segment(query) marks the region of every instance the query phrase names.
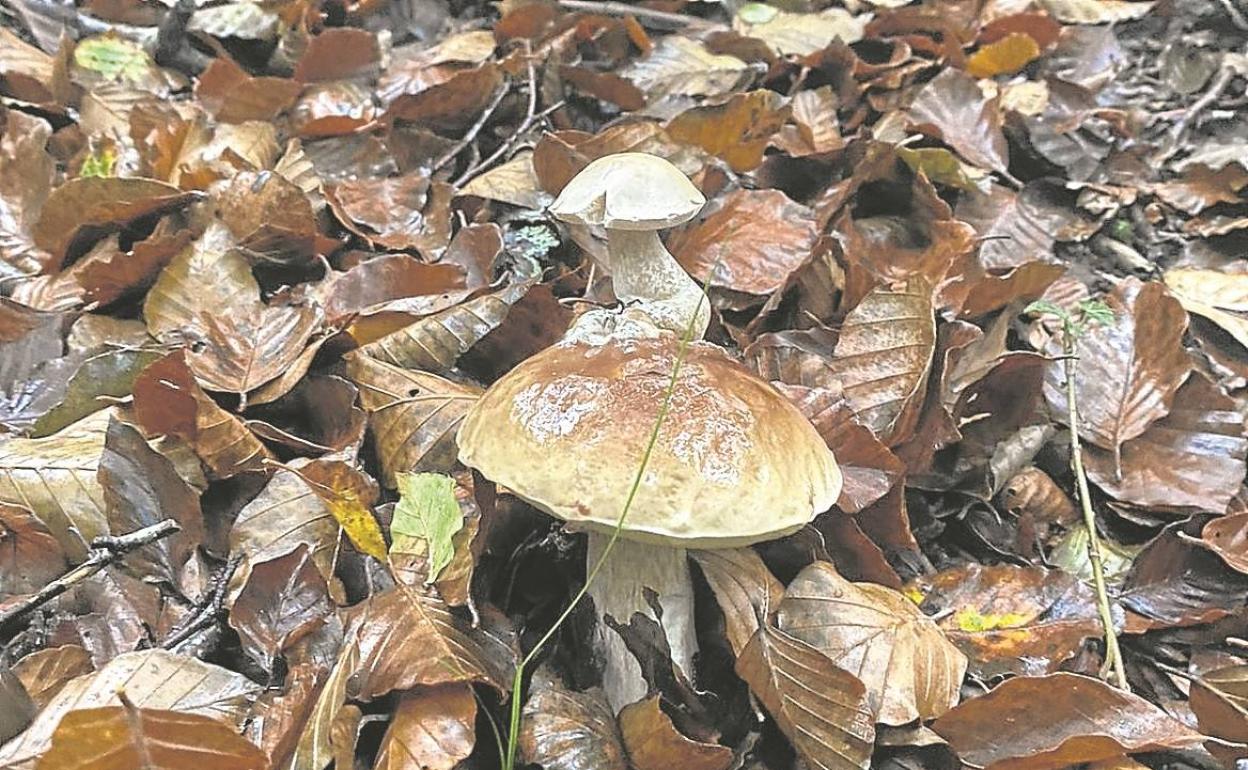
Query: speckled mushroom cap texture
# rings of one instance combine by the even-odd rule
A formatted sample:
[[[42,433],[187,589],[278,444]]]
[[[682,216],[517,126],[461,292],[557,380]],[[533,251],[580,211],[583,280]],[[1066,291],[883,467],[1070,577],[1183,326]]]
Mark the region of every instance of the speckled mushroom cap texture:
[[[622,536],[639,541],[692,548],[738,547],[790,534],[833,505],[841,490],[841,474],[831,452],[813,427],[789,401],[764,380],[744,369],[712,344],[692,343],[688,348],[667,415],[636,498],[623,527]],[[582,529],[611,533],[625,504],[669,382],[681,341],[675,334],[665,332],[643,337],[612,337],[603,345],[570,339],[538,353],[498,380],[470,410],[457,433],[461,461],[543,510]]]
[[[549,209],[561,221],[624,230],[657,230],[686,222],[698,213],[706,202],[704,196],[679,169],[663,158],[643,153],[616,153],[591,162],[566,185]]]

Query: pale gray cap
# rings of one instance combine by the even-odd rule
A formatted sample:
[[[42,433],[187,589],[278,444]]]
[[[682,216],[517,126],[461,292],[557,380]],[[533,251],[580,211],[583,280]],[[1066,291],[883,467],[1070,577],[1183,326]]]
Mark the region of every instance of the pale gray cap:
[[[680,170],[664,158],[644,153],[619,153],[603,157],[590,163],[566,185],[549,209],[554,216],[565,222],[625,230],[656,230],[681,224],[693,218],[705,204],[705,197]]]

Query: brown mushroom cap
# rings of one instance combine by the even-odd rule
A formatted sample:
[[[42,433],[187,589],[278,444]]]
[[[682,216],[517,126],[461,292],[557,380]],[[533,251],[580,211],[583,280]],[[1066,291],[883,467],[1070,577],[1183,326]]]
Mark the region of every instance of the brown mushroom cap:
[[[590,163],[566,185],[549,209],[559,219],[571,223],[625,230],[656,230],[680,224],[693,218],[706,202],[704,196],[679,169],[663,158],[643,153],[620,153],[603,157]]]
[[[620,536],[645,542],[692,548],[738,547],[792,533],[834,504],[841,488],[841,474],[831,451],[804,416],[770,384],[739,366],[713,345],[693,342],[688,349],[661,432]],[[680,343],[676,335],[666,332],[650,338],[613,338],[601,346],[569,339],[528,359],[499,380],[470,410],[458,432],[460,460],[552,515],[586,529],[611,533],[625,504],[667,388]]]

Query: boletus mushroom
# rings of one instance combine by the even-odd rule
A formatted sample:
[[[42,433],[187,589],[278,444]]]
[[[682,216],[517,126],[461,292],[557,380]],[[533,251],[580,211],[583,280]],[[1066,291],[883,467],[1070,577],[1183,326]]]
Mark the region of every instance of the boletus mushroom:
[[[655,617],[645,597],[648,588],[657,594],[674,662],[692,679],[696,643],[692,585],[686,550],[741,547],[793,533],[836,502],[842,476],[831,452],[810,423],[783,394],[709,343],[690,342],[672,392],[670,406],[619,535],[589,591],[598,615],[596,643],[604,654],[604,688],[615,711],[647,695],[639,664],[603,616],[626,625],[637,611]],[[458,432],[459,460],[538,508],[588,533],[588,565],[596,564],[611,539],[640,468],[680,352],[682,332],[706,298],[682,270],[685,285],[671,277],[675,261],[654,239],[615,238],[611,256],[615,286],[637,291],[637,303],[621,314],[595,310],[582,316],[561,342],[536,354],[499,379],[470,409]],[[624,188],[655,177],[660,159],[630,153],[591,163],[571,184],[583,218],[626,233],[655,232],[615,227],[621,222],[667,222],[660,213],[641,211],[641,192]],[[645,295],[647,262],[632,247],[643,242],[665,294]],[[585,175],[593,175],[597,196],[584,193]],[[563,195],[555,207],[568,211]],[[621,282],[618,267],[632,275]],[[661,318],[646,317],[657,306]]]

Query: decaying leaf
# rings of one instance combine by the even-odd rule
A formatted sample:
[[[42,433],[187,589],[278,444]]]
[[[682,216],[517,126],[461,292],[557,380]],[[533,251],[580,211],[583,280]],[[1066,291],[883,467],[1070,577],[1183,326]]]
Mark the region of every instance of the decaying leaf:
[[[702,96],[715,95],[731,91],[750,78],[751,72],[749,65],[736,57],[712,53],[700,42],[683,36],[672,35],[662,39],[646,57],[636,62],[621,73],[655,101],[666,96]]]
[[[271,671],[277,656],[316,628],[333,609],[325,579],[311,558],[311,549],[304,543],[288,553],[253,565],[230,610],[229,622],[238,633],[244,647],[253,658]]]
[[[375,767],[381,770],[403,770],[414,767],[430,770],[452,770],[471,753],[474,745],[477,702],[469,684],[457,683],[430,687],[422,687],[405,694],[400,701],[385,735]]]
[[[518,743],[521,758],[552,770],[625,770],[629,765],[615,719],[605,697],[598,688],[578,693],[567,689],[546,669],[541,669],[534,675],[529,698],[523,707],[520,737]]]
[[[771,136],[781,129],[788,118],[790,109],[776,93],[765,90],[757,90],[734,96],[721,104],[693,108],[676,116],[667,126],[668,134],[674,141],[698,147],[710,154],[723,158],[735,171],[744,172],[758,167]]]
[[[632,765],[637,770],[660,770],[676,764],[689,770],[726,770],[734,759],[732,750],[725,746],[696,741],[681,734],[660,707],[660,697],[655,695],[625,707],[619,714],[620,731]]]
[[[1008,174],[1008,147],[1001,129],[1002,119],[996,100],[985,98],[973,78],[955,69],[946,69],[923,88],[910,108],[909,118],[922,131],[931,133],[954,149],[968,161],[980,167]]]

